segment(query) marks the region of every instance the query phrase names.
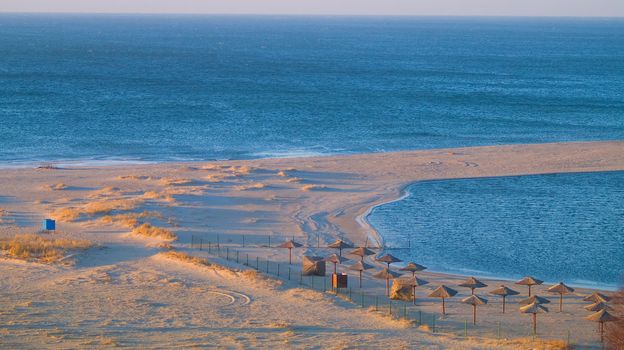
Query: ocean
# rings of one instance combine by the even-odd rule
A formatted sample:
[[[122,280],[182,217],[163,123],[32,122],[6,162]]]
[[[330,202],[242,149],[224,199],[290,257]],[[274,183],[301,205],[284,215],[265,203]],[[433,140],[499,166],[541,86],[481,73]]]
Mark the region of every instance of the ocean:
[[[602,172],[522,176],[418,182],[410,186],[404,199],[376,207],[369,216],[369,222],[381,232],[388,247],[403,248],[388,251],[406,261],[414,261],[428,267],[433,271],[519,280],[527,274],[552,283],[563,281],[568,284],[596,288],[615,289],[624,283],[624,172]]]
[[[241,159],[343,154],[502,144],[624,139],[624,19],[537,18],[352,17],[136,15],[50,15],[0,14],[0,167],[47,163],[96,164]],[[553,282],[560,279],[612,286],[623,262],[622,199],[623,175],[619,174],[589,174],[422,183],[410,187],[411,197],[376,209],[370,219],[391,246],[410,236],[413,251],[400,253],[441,271],[490,274],[517,277],[526,271]],[[512,235],[512,247],[502,239]]]
[[[101,162],[176,161],[341,154],[497,144],[624,139],[624,19],[527,18],[368,17],[129,15],[50,15],[0,14],[0,165],[58,161]]]

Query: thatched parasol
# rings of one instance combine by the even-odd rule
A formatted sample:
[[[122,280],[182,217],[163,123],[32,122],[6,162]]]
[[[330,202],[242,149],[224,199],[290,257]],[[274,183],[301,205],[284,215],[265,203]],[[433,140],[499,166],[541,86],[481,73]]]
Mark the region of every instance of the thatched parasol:
[[[476,324],[476,310],[477,306],[487,304],[487,299],[482,298],[476,295],[473,294],[468,297],[461,300],[462,304],[463,303],[469,304],[473,306],[473,324],[477,325]]]
[[[612,308],[605,302],[597,302],[592,304],[591,304],[584,307],[587,311],[594,312],[600,311],[604,309],[608,310],[612,310]]]
[[[534,334],[538,333],[537,332],[537,314],[540,313],[548,312],[548,308],[536,302],[534,302],[527,305],[523,306],[519,309],[521,313],[530,314],[532,314],[533,330]]]
[[[289,263],[290,265],[292,261],[291,256],[292,258],[292,249],[295,248],[302,247],[302,244],[298,243],[291,239],[291,240],[285,242],[277,246],[279,248],[285,248],[289,249]]]
[[[520,301],[519,304],[522,305],[528,305],[533,303],[542,304],[546,304],[550,303],[550,300],[547,299],[539,296],[534,295],[534,296],[529,297]]]
[[[611,300],[611,298],[601,293],[597,292],[593,292],[592,294],[584,298],[583,297],[583,301],[592,302],[592,303],[603,302],[607,302]]]
[[[612,315],[605,309],[603,309],[585,318],[588,320],[599,323],[599,329],[601,336],[601,342],[605,341],[604,340],[604,323],[609,322],[617,321],[619,319],[618,318]]]
[[[407,284],[411,285],[413,290],[413,303],[416,304],[416,296],[415,291],[416,287],[428,284],[429,282],[418,278],[414,276],[415,277],[407,278]]]
[[[333,263],[334,265],[334,274],[338,273],[337,272],[337,264],[340,264],[348,260],[347,258],[344,258],[334,253],[334,254],[331,255],[325,258],[324,261]]]
[[[401,274],[393,271],[387,268],[384,268],[384,269],[377,273],[372,276],[379,279],[385,279],[386,281],[386,295],[389,296],[389,280],[392,279],[397,278],[401,276]]]
[[[339,239],[334,242],[328,245],[328,249],[329,248],[339,249],[339,256],[341,256],[342,250],[342,249],[349,248],[353,248],[353,245],[342,240]]]
[[[399,262],[401,262],[403,261],[399,259],[390,254],[385,254],[380,257],[375,259],[376,261],[381,262],[387,263],[387,267],[389,270],[391,262],[392,263]]]
[[[413,262],[408,262],[406,266],[399,269],[401,271],[407,271],[412,272],[412,277],[415,277],[415,273],[424,270],[428,268],[426,267]]]
[[[490,291],[490,294],[501,296],[502,296],[503,301],[502,303],[503,307],[502,312],[505,313],[505,307],[506,297],[509,296],[517,295],[520,293],[516,291],[511,289],[504,285],[500,285],[500,287]]]
[[[530,276],[527,276],[525,277],[519,281],[515,282],[516,284],[520,285],[524,285],[528,286],[529,296],[531,296],[531,287],[534,285],[540,285],[544,282],[543,281],[536,279]]]
[[[359,247],[349,252],[349,254],[358,256],[362,257],[361,258],[362,261],[364,257],[367,256],[375,254],[375,252],[365,247]]]
[[[562,282],[559,283],[547,289],[547,291],[551,293],[556,293],[560,295],[559,312],[562,312],[563,295],[566,294],[573,293],[574,289],[566,285]]]
[[[445,315],[445,299],[450,298],[456,295],[457,293],[458,292],[444,285],[440,285],[439,287],[435,289],[432,293],[429,294],[429,297],[440,298],[442,299],[442,314]]]
[[[478,280],[474,277],[471,277],[466,280],[457,286],[469,288],[471,289],[471,294],[474,294],[474,290],[477,288],[481,288],[486,287],[488,286],[482,282]]]
[[[362,285],[362,272],[365,270],[373,268],[374,267],[368,264],[367,264],[362,261],[358,261],[347,268],[351,269],[349,270],[359,271],[359,286],[361,289]]]

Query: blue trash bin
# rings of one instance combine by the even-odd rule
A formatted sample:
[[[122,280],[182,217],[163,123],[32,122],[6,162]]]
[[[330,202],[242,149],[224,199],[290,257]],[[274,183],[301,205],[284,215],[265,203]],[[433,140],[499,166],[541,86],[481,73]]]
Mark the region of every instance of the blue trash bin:
[[[56,230],[55,229],[55,220],[51,219],[44,219],[43,222],[43,230],[52,231]]]

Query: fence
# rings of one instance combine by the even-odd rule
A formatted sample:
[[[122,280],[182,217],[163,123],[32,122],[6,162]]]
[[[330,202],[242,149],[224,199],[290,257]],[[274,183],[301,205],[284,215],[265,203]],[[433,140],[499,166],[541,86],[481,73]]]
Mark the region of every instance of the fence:
[[[418,326],[425,326],[433,333],[443,333],[463,337],[484,337],[500,339],[505,339],[509,337],[537,337],[528,320],[525,328],[516,327],[509,329],[498,322],[494,326],[484,327],[472,324],[472,320],[451,320],[442,318],[437,314],[425,312],[411,301],[392,300],[385,295],[366,293],[360,288],[346,288],[332,289],[331,276],[304,276],[297,263],[290,264],[271,260],[269,256],[260,256],[249,251],[258,248],[270,248],[269,252],[285,241],[294,238],[286,235],[248,236],[242,235],[236,238],[229,235],[226,240],[216,234],[207,239],[201,237],[191,236],[190,248],[215,256],[252,268],[263,274],[279,279],[288,284],[325,293],[329,293],[363,308],[367,308],[387,315],[392,318],[406,320]],[[570,346],[579,340],[573,340],[569,331],[551,332],[539,336],[548,338],[563,339]],[[307,248],[325,249],[325,246],[319,245]]]

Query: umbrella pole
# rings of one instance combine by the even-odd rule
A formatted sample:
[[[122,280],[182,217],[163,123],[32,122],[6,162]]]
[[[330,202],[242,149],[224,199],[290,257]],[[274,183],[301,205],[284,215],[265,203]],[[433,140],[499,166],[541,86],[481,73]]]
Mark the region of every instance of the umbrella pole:
[[[538,314],[534,313],[533,314],[533,329],[534,335],[538,333],[536,331],[537,327],[535,326],[537,326],[537,322],[536,315]]]
[[[562,312],[562,301],[563,293],[560,293],[560,308],[559,312]]]
[[[599,324],[600,329],[601,341],[602,344],[604,341],[604,324],[605,323],[601,322]]]
[[[337,274],[337,263],[334,263],[334,274]]]
[[[471,295],[474,295],[474,292],[475,288],[471,288]]]
[[[416,302],[416,296],[415,294],[416,286],[413,286],[413,303],[415,306]]]
[[[359,287],[362,288],[362,270],[360,270],[359,273]]]
[[[506,297],[507,296],[503,295],[503,315],[505,312],[505,301]]]
[[[442,298],[442,312],[444,316],[445,314],[445,298]]]
[[[528,286],[529,292],[528,290],[529,293],[528,295],[530,298],[531,294],[531,285]]]
[[[477,308],[476,305],[473,305],[473,324],[476,325],[476,312]]]
[[[339,247],[339,255],[341,258],[342,247]]]
[[[292,248],[289,248],[289,265],[291,265],[292,261],[291,256],[292,258]]]

